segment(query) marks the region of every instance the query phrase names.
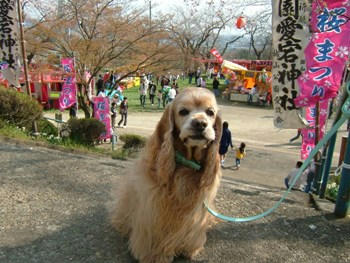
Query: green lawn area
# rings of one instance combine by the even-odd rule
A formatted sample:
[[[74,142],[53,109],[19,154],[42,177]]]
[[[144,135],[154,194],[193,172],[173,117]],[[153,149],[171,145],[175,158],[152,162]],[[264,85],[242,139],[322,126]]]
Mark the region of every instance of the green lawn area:
[[[128,98],[129,106],[129,111],[134,112],[158,112],[163,111],[162,105],[160,109],[159,110],[157,106],[158,104],[157,98],[155,98],[155,102],[153,106],[151,104],[149,98],[147,94],[145,109],[140,105],[139,94],[139,87],[134,87],[124,91],[123,94]],[[180,79],[179,78],[178,83],[180,90],[190,86],[195,86],[194,82],[194,78],[192,81],[192,85],[188,85],[188,77],[184,80]],[[220,84],[219,88],[222,92],[225,89],[226,85],[224,84],[224,80],[220,80]],[[207,87],[208,89],[212,90],[212,85],[213,79],[209,79],[208,81],[207,79]],[[158,85],[156,90],[160,89],[160,85]]]

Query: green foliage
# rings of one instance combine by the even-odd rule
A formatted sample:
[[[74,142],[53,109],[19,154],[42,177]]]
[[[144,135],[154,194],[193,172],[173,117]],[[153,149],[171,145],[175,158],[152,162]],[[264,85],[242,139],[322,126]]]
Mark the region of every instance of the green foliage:
[[[23,128],[19,128],[13,125],[8,123],[8,121],[2,120],[0,117],[0,135],[11,138],[26,139],[31,139],[31,137]]]
[[[98,120],[93,118],[85,119],[80,119],[72,118],[67,123],[70,130],[70,139],[78,143],[86,145],[92,145],[99,141],[99,138],[104,131],[105,133],[105,125],[101,122]]]
[[[129,150],[124,149],[120,148],[122,149],[118,149],[115,151],[113,151],[111,155],[112,159],[123,160],[127,160],[129,156],[130,152]]]
[[[20,127],[24,127],[28,130],[32,130],[32,125],[34,121],[38,121],[41,117],[42,113],[42,109],[37,101],[29,97],[25,94],[20,93],[14,90],[0,87],[0,117],[1,119],[9,121],[10,124]]]
[[[41,119],[37,124],[38,132],[43,133],[41,134],[46,134],[47,136],[51,135],[56,136],[58,136],[58,131],[57,127],[48,120],[44,119]]]
[[[146,143],[146,138],[139,135],[131,134],[124,134],[120,136],[119,139],[124,142],[123,149],[132,149],[137,151],[138,150],[144,147]]]
[[[327,198],[333,201],[337,201],[336,200],[338,193],[341,176],[335,176],[334,174],[330,176],[327,186],[325,195],[326,195]]]

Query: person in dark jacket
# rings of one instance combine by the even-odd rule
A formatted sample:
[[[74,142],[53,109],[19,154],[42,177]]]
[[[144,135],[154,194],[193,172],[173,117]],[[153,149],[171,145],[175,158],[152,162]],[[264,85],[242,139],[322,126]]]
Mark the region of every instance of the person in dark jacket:
[[[219,95],[219,82],[217,78],[218,77],[214,77],[213,84],[212,83],[213,87],[213,90],[216,97],[220,96]]]
[[[231,146],[231,150],[233,147],[231,133],[229,129],[228,128],[228,122],[224,121],[226,122],[223,122],[223,128],[222,135],[220,143],[219,151],[220,157],[221,166],[223,166],[227,151],[228,151],[228,147]]]

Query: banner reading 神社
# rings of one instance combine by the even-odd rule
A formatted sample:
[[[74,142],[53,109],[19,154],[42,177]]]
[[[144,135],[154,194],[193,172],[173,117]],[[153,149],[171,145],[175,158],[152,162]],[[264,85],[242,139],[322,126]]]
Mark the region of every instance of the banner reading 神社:
[[[305,127],[304,123],[300,117],[301,111],[296,108],[294,101],[298,94],[297,79],[305,69],[304,47],[307,45],[310,34],[308,26],[311,9],[311,4],[309,0],[274,0],[273,2],[273,86],[272,90],[273,94],[274,110],[275,114],[274,119],[274,125],[279,128],[301,128]]]
[[[9,83],[15,86],[19,86],[19,77],[21,69],[20,62],[20,58],[18,30],[17,7],[16,0],[1,0],[0,9],[0,62],[2,65],[2,73],[5,78],[9,81]]]

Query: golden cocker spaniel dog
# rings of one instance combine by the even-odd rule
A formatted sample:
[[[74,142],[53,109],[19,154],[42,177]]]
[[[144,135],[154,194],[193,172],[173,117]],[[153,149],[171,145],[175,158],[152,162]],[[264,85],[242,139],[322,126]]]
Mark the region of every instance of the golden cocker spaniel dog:
[[[172,103],[168,105],[153,134],[147,144],[144,152],[132,175],[128,177],[117,193],[117,202],[112,211],[111,218],[113,226],[122,234],[129,238],[129,245],[132,255],[142,263],[165,263],[172,262],[174,257],[181,255],[192,259],[203,247],[206,241],[206,232],[213,219],[202,203],[206,201],[211,204],[216,194],[221,174],[218,153],[218,147],[221,136],[221,120],[215,98],[211,92],[202,88],[188,88],[179,94]],[[174,161],[179,153],[188,160],[192,160],[200,165],[200,169],[196,170],[184,164]]]

